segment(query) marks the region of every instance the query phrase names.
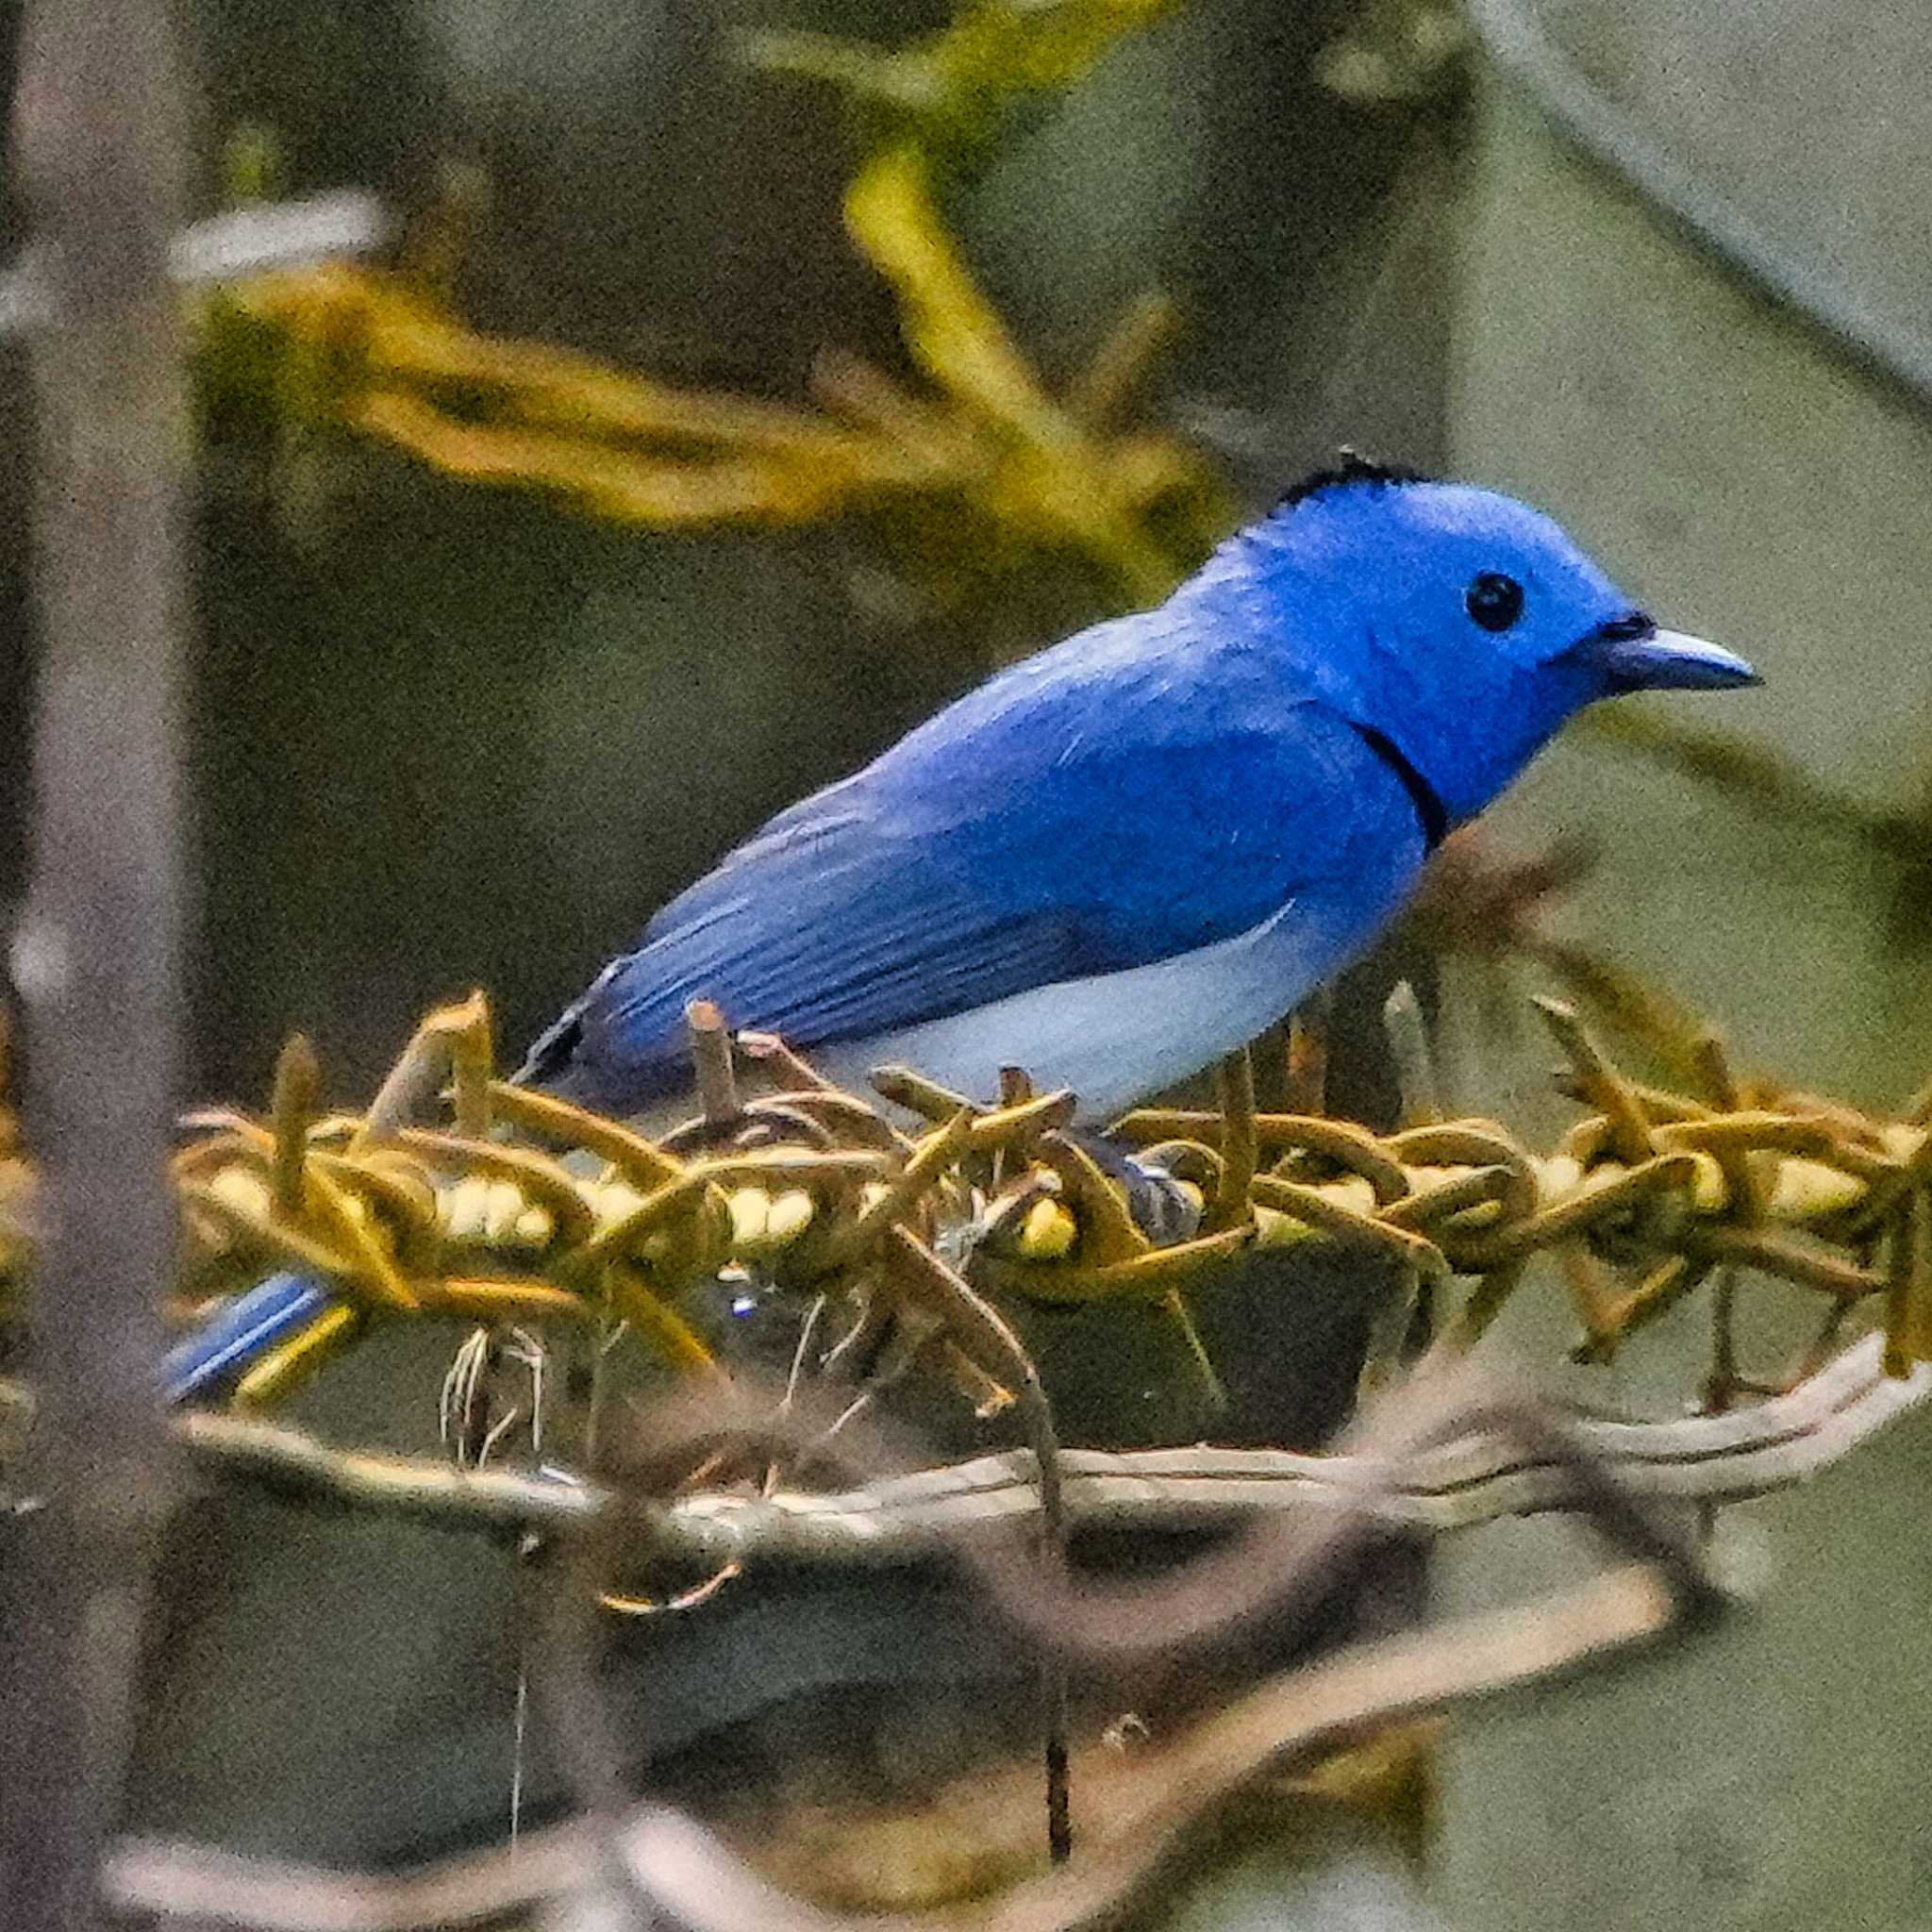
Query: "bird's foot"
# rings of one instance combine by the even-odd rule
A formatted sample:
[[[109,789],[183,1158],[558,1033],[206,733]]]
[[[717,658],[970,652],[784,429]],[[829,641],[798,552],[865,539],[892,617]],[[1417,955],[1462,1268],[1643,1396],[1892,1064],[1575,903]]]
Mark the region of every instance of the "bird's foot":
[[[967,1267],[982,1247],[1005,1259],[1036,1264],[1067,1259],[1082,1239],[1078,1212],[1066,1198],[1061,1176],[1041,1166],[1014,1176],[977,1215],[941,1234],[941,1252],[957,1266]],[[1163,1247],[1192,1239],[1199,1231],[1205,1209],[1201,1189],[1160,1165],[1094,1133],[1062,1129],[1110,1190],[1118,1193],[1135,1228],[1154,1246]]]
[[[1199,1191],[1157,1162],[1131,1153],[1103,1134],[1074,1129],[1070,1135],[1109,1180],[1121,1189],[1130,1216],[1144,1236],[1157,1246],[1167,1246],[1194,1238],[1200,1227],[1205,1208]]]

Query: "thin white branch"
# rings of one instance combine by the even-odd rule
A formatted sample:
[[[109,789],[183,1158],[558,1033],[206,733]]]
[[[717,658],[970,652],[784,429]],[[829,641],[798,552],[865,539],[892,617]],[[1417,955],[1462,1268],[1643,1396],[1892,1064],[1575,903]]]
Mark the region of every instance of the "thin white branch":
[[[169,276],[183,287],[210,285],[273,270],[291,269],[371,251],[381,243],[390,224],[376,197],[358,191],[341,191],[296,201],[235,209],[196,223],[176,236],[169,251]],[[0,336],[13,335],[52,321],[53,312],[43,247],[30,244],[14,267],[0,275]]]

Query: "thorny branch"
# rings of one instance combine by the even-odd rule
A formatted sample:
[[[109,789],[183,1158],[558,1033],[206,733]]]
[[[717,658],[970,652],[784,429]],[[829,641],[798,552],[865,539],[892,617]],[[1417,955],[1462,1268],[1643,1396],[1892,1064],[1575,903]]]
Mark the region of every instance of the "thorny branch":
[[[320,1075],[306,1047],[285,1053],[263,1121],[228,1108],[192,1117],[174,1163],[188,1258],[175,1316],[207,1331],[290,1268],[306,1271],[301,1324],[197,1390],[244,1411],[267,1407],[384,1322],[442,1318],[518,1330],[523,1355],[608,1338],[706,1381],[696,1407],[667,1398],[608,1420],[594,1480],[355,1455],[241,1415],[183,1414],[173,1427],[192,1467],[339,1505],[558,1540],[579,1553],[579,1583],[548,1608],[566,1642],[531,1653],[577,1725],[585,1685],[556,1674],[615,1572],[670,1559],[732,1574],[770,1560],[880,1564],[953,1554],[1039,1647],[1053,1689],[1067,1660],[1206,1641],[1264,1609],[1280,1618],[1280,1577],[1335,1562],[1377,1523],[1446,1529],[1524,1509],[1584,1508],[1661,1553],[1671,1546],[1640,1498],[1728,1500],[1802,1478],[1927,1394],[1926,1109],[1886,1123],[1808,1096],[1740,1091],[1714,1046],[1700,1058],[1706,1091],[1677,1094],[1629,1081],[1560,1006],[1544,1008],[1587,1112],[1548,1154],[1532,1153],[1492,1121],[1435,1121],[1379,1137],[1340,1119],[1257,1111],[1244,1065],[1224,1070],[1222,1113],[1142,1109],[1117,1127],[1197,1197],[1204,1232],[1157,1246],[1062,1128],[1072,1101],[1009,1081],[1006,1105],[981,1108],[901,1068],[880,1074],[878,1102],[833,1091],[777,1041],[731,1042],[702,1010],[692,1029],[706,1108],[663,1141],[489,1077],[489,1014],[475,998],[427,1020],[366,1115],[318,1113]],[[1159,1322],[1256,1251],[1328,1245],[1390,1263],[1403,1280],[1471,1286],[1407,1381],[1392,1352],[1377,1373],[1400,1384],[1381,1433],[1322,1457],[1198,1448],[1116,1455],[1059,1450],[1029,1360],[1002,1308],[1109,1299]],[[1585,1321],[1579,1357],[1601,1360],[1707,1275],[1778,1277],[1824,1300],[1833,1323],[1870,1309],[1881,1330],[1781,1384],[1750,1382],[1735,1362],[1736,1287],[1726,1290],[1724,1388],[1707,1414],[1668,1424],[1553,1423],[1515,1403],[1473,1402],[1457,1367],[1543,1251],[1561,1261]],[[922,1360],[979,1407],[1022,1400],[1036,1449],[885,1478],[871,1391]],[[684,1322],[679,1301],[723,1271],[759,1280],[841,1341],[799,1345],[795,1386],[769,1403]],[[1066,1570],[1053,1498],[1072,1524],[1241,1526],[1239,1542],[1152,1590],[1099,1591]],[[722,1898],[753,1880],[690,1849],[696,1827],[655,1812],[625,1829],[652,1847],[638,1868],[656,1897],[689,1900],[692,1870]],[[1108,1842],[1041,1907],[1042,1926],[1122,1850]],[[1068,1846],[1064,1745],[1055,1744],[1056,1852]],[[859,1397],[824,1405],[832,1363],[859,1367]],[[578,1768],[614,1820],[607,1762]],[[0,1384],[0,1424],[29,1407],[25,1391]],[[1429,1704],[1442,1660],[1416,1639]],[[198,1852],[166,1884],[209,1879]],[[1319,1052],[1304,1024],[1293,1042],[1302,1071]],[[25,1167],[0,1198],[32,1199]],[[826,1470],[858,1486],[826,1493]]]
[[[487,1014],[474,1002],[427,1021],[367,1116],[303,1114],[280,1094],[263,1124],[229,1108],[193,1116],[174,1162],[188,1257],[175,1319],[204,1320],[278,1268],[311,1275],[328,1331],[308,1327],[253,1363],[235,1398],[245,1407],[273,1402],[381,1320],[411,1315],[590,1325],[615,1316],[678,1367],[715,1366],[676,1308],[693,1286],[730,1267],[875,1318],[947,1276],[935,1257],[958,1253],[975,1295],[925,1310],[983,1379],[1015,1392],[1025,1371],[976,1297],[1059,1305],[1108,1300],[1172,1307],[1247,1253],[1318,1244],[1377,1257],[1424,1281],[1473,1283],[1435,1344],[1439,1363],[1474,1346],[1540,1252],[1564,1262],[1584,1324],[1577,1358],[1606,1360],[1714,1272],[1740,1268],[1882,1321],[1895,1374],[1932,1355],[1932,1254],[1915,1233],[1932,1186],[1932,1128],[1912,1114],[1886,1121],[1814,1096],[1737,1089],[1713,1055],[1703,1096],[1633,1083],[1607,1059],[1565,1007],[1542,1005],[1589,1110],[1545,1153],[1533,1152],[1494,1121],[1443,1121],[1380,1137],[1339,1119],[1256,1112],[1245,1078],[1227,1077],[1230,1115],[1143,1108],[1117,1125],[1203,1207],[1202,1233],[1158,1246],[1133,1223],[1113,1185],[1059,1132],[1072,1102],[1059,1093],[983,1108],[897,1068],[879,1075],[891,1104],[792,1083],[804,1063],[763,1047],[731,1076],[731,1114],[654,1142],[617,1124],[487,1076]],[[34,1225],[32,1172],[16,1160],[0,1193],[7,1253],[24,1269]],[[458,1096],[490,1138],[411,1121],[458,1062]],[[285,1058],[285,1078],[313,1083],[299,1056]],[[898,1123],[923,1112],[931,1124],[910,1139]],[[782,1091],[752,1093],[753,1082],[774,1071]]]

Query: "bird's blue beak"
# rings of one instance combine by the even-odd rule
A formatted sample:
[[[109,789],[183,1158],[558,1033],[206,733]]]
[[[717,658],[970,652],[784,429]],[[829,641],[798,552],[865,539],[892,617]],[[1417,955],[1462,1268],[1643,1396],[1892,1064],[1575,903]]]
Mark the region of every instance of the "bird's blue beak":
[[[1690,635],[1660,628],[1640,612],[1604,625],[1582,648],[1584,654],[1599,670],[1611,694],[1664,689],[1725,689],[1760,683],[1759,675],[1749,662],[1721,646]]]

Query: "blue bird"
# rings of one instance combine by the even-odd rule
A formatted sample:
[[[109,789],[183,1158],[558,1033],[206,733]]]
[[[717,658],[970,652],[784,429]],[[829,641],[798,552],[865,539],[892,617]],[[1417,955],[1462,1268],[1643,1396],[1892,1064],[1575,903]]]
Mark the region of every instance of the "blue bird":
[[[733,1026],[777,1032],[845,1085],[884,1061],[904,1061],[964,1093],[991,1098],[1002,1064],[1078,1093],[1083,1120],[1102,1121],[1242,1044],[1363,951],[1405,898],[1435,844],[1494,800],[1566,720],[1593,701],[1645,689],[1729,687],[1757,681],[1747,662],[1716,645],[1658,628],[1552,520],[1505,496],[1350,458],[1299,485],[1155,609],[1102,623],[989,679],[850,776],[782,812],[665,908],[533,1046],[520,1078],[611,1112],[646,1111],[688,1085],[683,1011],[693,997],[714,1000]]]

